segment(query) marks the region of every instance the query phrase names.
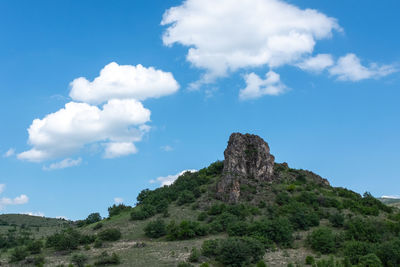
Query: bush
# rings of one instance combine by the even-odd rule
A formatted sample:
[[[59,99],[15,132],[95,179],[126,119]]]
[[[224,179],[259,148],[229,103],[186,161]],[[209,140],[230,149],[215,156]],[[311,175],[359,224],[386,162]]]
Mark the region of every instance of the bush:
[[[170,240],[182,240],[189,239],[193,238],[197,236],[203,236],[207,234],[208,232],[208,227],[200,224],[199,222],[195,222],[191,221],[183,220],[180,224],[176,224],[175,221],[171,221],[169,225],[167,227],[167,239]]]
[[[48,237],[47,236],[46,245],[48,247],[52,247],[56,250],[58,251],[69,250],[73,250],[77,249],[77,248],[80,243],[81,238],[81,234],[77,231],[71,228],[70,228],[58,233],[54,234]]]
[[[107,265],[120,264],[121,261],[119,256],[115,253],[113,253],[110,255],[105,251],[98,256],[96,261],[95,261],[94,265],[98,266]]]
[[[191,254],[190,255],[188,259],[191,262],[197,262],[199,261],[200,253],[196,248],[192,248]]]
[[[150,205],[141,205],[134,208],[131,213],[131,219],[134,220],[144,220],[151,217],[155,215],[156,211],[155,207]]]
[[[346,238],[349,240],[366,241],[375,243],[381,241],[386,231],[385,225],[380,222],[375,220],[358,218],[354,218],[345,223],[346,234]]]
[[[219,245],[219,240],[207,240],[203,242],[201,250],[201,254],[207,257],[213,257],[217,255],[218,251],[217,252]]]
[[[102,218],[99,213],[91,213],[85,220],[86,224],[92,224],[98,222],[102,220]]]
[[[358,264],[361,257],[374,252],[374,248],[371,244],[366,242],[356,241],[352,240],[354,241],[348,241],[343,244],[343,255],[349,259],[352,265],[353,264]]]
[[[188,190],[183,190],[179,195],[177,202],[178,205],[182,205],[187,203],[191,203],[195,201],[195,197],[193,193],[192,192]]]
[[[256,267],[267,267],[267,264],[262,260],[261,260],[257,262]]]
[[[98,238],[103,241],[116,241],[120,239],[121,237],[121,233],[119,229],[114,228],[110,228],[102,231],[98,234]]]
[[[108,208],[109,217],[115,216],[119,214],[124,211],[130,210],[132,208],[129,206],[127,206],[123,204],[115,205],[114,203],[114,205]]]
[[[329,220],[333,227],[343,227],[344,225],[345,217],[340,213],[336,213],[332,214],[329,218]]]
[[[390,241],[385,243],[380,246],[377,253],[384,266],[400,266],[400,240],[398,237],[398,239]]]
[[[39,256],[35,256],[33,260],[33,264],[36,266],[44,266],[45,261],[45,257],[42,255],[37,255]]]
[[[164,221],[160,219],[153,221],[148,223],[145,228],[144,231],[145,231],[145,235],[152,238],[158,238],[163,236],[166,235],[167,231],[166,229],[166,225]]]
[[[275,218],[277,219],[269,220],[264,219],[262,220],[253,222],[248,228],[248,235],[253,237],[259,240],[265,244],[265,245],[269,245],[272,241],[280,245],[286,247],[291,245],[293,238],[292,236],[293,230],[291,225],[287,218]]]
[[[100,248],[104,245],[103,244],[101,240],[97,238],[94,243],[93,247],[96,248]]]
[[[313,250],[326,254],[332,253],[336,250],[335,243],[335,236],[332,231],[331,229],[323,227],[322,227],[315,230],[310,234],[309,234],[307,238],[307,242]]]
[[[86,255],[82,254],[74,254],[71,258],[71,262],[75,264],[76,266],[80,267],[84,267],[85,263],[88,261],[88,257]]]
[[[229,225],[228,226],[227,233],[228,231],[229,236],[243,236],[248,234],[248,230],[249,226],[247,222],[243,221],[236,221],[238,222],[234,222]]]
[[[313,256],[309,255],[307,256],[306,256],[305,260],[305,264],[308,265],[313,265],[315,262],[315,260]]]
[[[94,225],[92,229],[95,230],[97,230],[103,227],[103,224],[101,222],[97,223],[96,225]]]
[[[43,247],[43,245],[42,241],[38,240],[33,240],[28,243],[26,249],[32,254],[40,254]]]
[[[181,262],[179,263],[178,263],[177,267],[193,267],[193,265],[189,263],[185,262]]]
[[[24,260],[28,255],[28,252],[25,247],[15,247],[11,252],[9,261],[10,263],[17,262]]]
[[[259,261],[265,253],[264,246],[258,241],[254,239],[250,238],[228,238],[220,241],[218,249],[218,255],[216,259],[223,264],[229,266],[238,266],[238,267]]]
[[[358,266],[363,267],[363,266],[372,267],[383,267],[383,265],[379,258],[376,255],[372,253],[361,257],[360,257]]]

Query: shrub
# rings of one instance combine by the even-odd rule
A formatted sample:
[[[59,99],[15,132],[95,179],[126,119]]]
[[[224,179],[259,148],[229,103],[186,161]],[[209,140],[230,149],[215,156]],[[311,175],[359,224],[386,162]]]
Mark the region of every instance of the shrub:
[[[352,240],[373,242],[377,242],[381,241],[383,236],[386,231],[385,226],[380,222],[375,220],[358,218],[359,217],[349,220],[345,225],[346,233],[346,237],[348,240]]]
[[[88,257],[86,255],[82,254],[74,254],[71,258],[71,262],[75,264],[76,266],[80,267],[84,267],[85,263],[88,261]]]
[[[213,257],[217,255],[218,251],[217,251],[219,244],[219,240],[207,240],[203,242],[201,250],[201,254],[207,257]]]
[[[98,256],[96,261],[95,261],[94,265],[98,266],[107,265],[120,264],[121,261],[119,256],[115,253],[113,253],[110,255],[105,251]]]
[[[307,256],[306,256],[305,260],[305,264],[308,265],[313,265],[315,262],[315,260],[313,256],[309,255]]]
[[[95,240],[93,247],[94,245],[94,248],[101,248],[103,245],[102,241],[98,238]]]
[[[238,222],[234,222],[229,225],[228,226],[227,233],[228,231],[229,236],[243,236],[247,234],[248,232],[249,224],[244,221],[236,221]]]
[[[131,219],[134,220],[143,220],[151,217],[155,215],[156,211],[155,207],[150,205],[146,205],[144,204],[134,208],[131,213]]]
[[[179,195],[177,202],[178,205],[182,205],[187,203],[191,203],[195,201],[195,197],[193,193],[192,192],[188,190],[183,190]]]
[[[265,253],[264,246],[258,241],[254,239],[250,238],[228,238],[219,242],[218,251],[218,256],[215,258],[224,265],[233,266],[238,266],[238,267],[259,261]]]
[[[289,203],[290,199],[290,198],[289,194],[285,192],[282,192],[277,195],[275,200],[278,205],[283,205]]]
[[[340,213],[335,213],[331,215],[330,214],[329,220],[333,227],[343,227],[344,225],[345,217]]]
[[[166,230],[166,225],[164,221],[160,219],[153,221],[148,223],[144,229],[146,236],[153,238],[158,238],[163,236],[166,235],[167,231]]]
[[[358,264],[359,262],[360,257],[361,257],[374,252],[374,248],[371,244],[366,242],[356,241],[352,240],[354,241],[348,241],[343,244],[343,255],[349,259],[352,265],[353,264]]]
[[[35,256],[33,260],[33,264],[36,266],[44,266],[45,261],[45,257],[42,255],[37,255],[39,256]]]
[[[207,213],[206,212],[202,212],[198,215],[197,220],[200,221],[204,221],[207,217]]]
[[[196,248],[192,248],[191,253],[188,259],[191,262],[197,262],[199,261],[200,253]]]
[[[24,260],[28,255],[28,252],[25,247],[15,247],[11,252],[9,261],[10,263],[17,262]]]
[[[203,236],[207,234],[208,232],[208,227],[200,224],[201,223],[191,221],[183,220],[179,225],[174,222],[176,221],[171,221],[169,225],[167,227],[167,235],[168,240],[180,240],[189,239],[193,238],[197,236]]]
[[[178,263],[177,267],[192,267],[193,265],[189,263],[185,262],[181,262],[179,263]]]
[[[54,249],[58,251],[69,250],[73,250],[77,249],[78,245],[80,244],[81,234],[77,231],[71,228],[70,228],[63,231],[49,236],[46,241],[46,246],[56,248]]]
[[[398,239],[387,242],[386,242],[380,246],[377,253],[384,266],[400,266],[400,240],[398,237]]]
[[[40,254],[43,247],[43,245],[42,241],[38,240],[33,240],[28,243],[26,249],[32,254]]]
[[[268,246],[271,242],[271,241],[283,246],[290,246],[292,242],[293,238],[292,236],[293,230],[291,225],[287,218],[277,218],[273,220],[268,220],[264,219],[262,220],[253,222],[248,228],[249,235],[259,240]]]
[[[97,230],[103,227],[103,224],[101,222],[97,223],[96,225],[94,225],[92,229],[95,230]]]
[[[267,267],[267,264],[262,260],[261,260],[257,262],[256,267]]]
[[[114,203],[114,205],[108,208],[109,217],[115,216],[119,214],[124,211],[130,210],[132,208],[129,206],[127,206],[123,204],[115,205]]]
[[[91,213],[85,220],[86,224],[92,224],[98,222],[102,220],[102,218],[99,213]]]
[[[315,230],[310,234],[309,234],[307,238],[307,242],[313,250],[326,254],[331,253],[335,251],[335,237],[331,229],[323,227],[322,227]]]
[[[383,267],[383,265],[379,258],[376,255],[372,253],[361,257],[360,257],[358,266],[376,267]]]
[[[121,237],[121,233],[119,229],[114,228],[110,228],[102,231],[98,234],[98,238],[103,241],[116,241],[120,239]]]

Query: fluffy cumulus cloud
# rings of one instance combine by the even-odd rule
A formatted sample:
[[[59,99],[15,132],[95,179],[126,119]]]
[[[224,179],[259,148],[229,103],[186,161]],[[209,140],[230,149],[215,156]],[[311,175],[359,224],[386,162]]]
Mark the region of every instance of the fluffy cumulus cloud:
[[[338,59],[337,63],[333,67],[328,70],[332,76],[336,76],[338,80],[345,81],[358,81],[366,79],[377,79],[388,75],[398,71],[393,65],[378,65],[377,63],[373,63],[368,66],[363,66],[359,58],[353,53],[350,53]]]
[[[298,67],[304,70],[314,72],[320,72],[333,65],[334,65],[334,61],[332,55],[328,54],[319,54],[313,57],[310,57],[297,64]]]
[[[176,174],[172,175],[170,175],[159,177],[153,180],[150,180],[150,183],[158,183],[162,186],[169,185],[173,184],[173,183],[178,177],[182,175],[186,172],[197,172],[197,170],[193,170],[194,169],[190,170],[185,170]]]
[[[281,82],[279,74],[272,71],[269,71],[266,75],[265,79],[260,78],[256,73],[252,73],[245,75],[246,87],[240,91],[239,96],[241,100],[255,99],[265,95],[278,95],[282,93],[288,88]]]
[[[164,14],[161,24],[168,26],[163,36],[164,45],[170,45],[177,43],[190,47],[186,59],[196,67],[207,70],[204,81],[211,81],[217,77],[226,75],[228,71],[234,71],[241,68],[267,65],[271,67],[275,67],[296,62],[303,56],[312,53],[317,40],[331,37],[333,30],[341,30],[336,20],[316,10],[310,9],[302,9],[280,0],[185,0],[182,5],[168,9]]]
[[[60,169],[79,165],[82,159],[74,160],[68,157],[88,145],[99,144],[104,148],[103,158],[114,158],[137,153],[136,143],[151,129],[147,124],[150,120],[151,111],[143,106],[140,101],[151,97],[155,98],[171,94],[177,91],[179,87],[172,74],[151,68],[146,68],[140,65],[134,66],[127,65],[123,66],[116,63],[110,63],[101,70],[100,75],[91,82],[84,78],[78,78],[72,82],[70,96],[74,101],[67,103],[65,107],[40,119],[35,119],[28,130],[29,136],[28,142],[32,148],[17,155],[18,159],[38,162],[60,158],[67,158],[59,162],[54,163],[44,169]]]
[[[144,100],[148,98],[157,98],[175,93],[179,88],[178,84],[171,73],[157,70],[152,67],[147,68],[140,65],[135,66],[129,65],[122,65],[112,62],[104,67],[101,71],[99,76],[92,81],[92,82],[83,77],[78,78],[71,82],[71,86],[70,97],[74,100],[94,104],[98,104],[106,101],[110,99],[131,99]]]
[[[71,167],[78,166],[82,163],[82,158],[74,159],[68,158],[59,162],[53,163],[48,166],[44,166],[43,169],[49,171],[54,170],[63,169]]]
[[[41,119],[35,119],[28,130],[29,134],[29,142],[33,147],[32,149],[19,154],[17,158],[32,161],[41,161],[69,155],[77,151],[87,144],[98,142],[105,142],[106,146],[111,148],[111,154],[118,153],[118,147],[114,147],[115,143],[130,143],[141,140],[142,136],[149,128],[142,126],[150,120],[150,110],[144,108],[142,104],[136,100],[132,99],[113,99],[104,104],[101,108],[84,103],[71,102],[66,104],[64,108]]]
[[[2,210],[6,208],[7,206],[12,205],[20,205],[28,203],[29,199],[25,194],[21,194],[21,195],[14,198],[5,197],[1,197],[0,200],[0,210]],[[6,184],[0,184],[0,194],[4,192],[6,186],[4,185]]]

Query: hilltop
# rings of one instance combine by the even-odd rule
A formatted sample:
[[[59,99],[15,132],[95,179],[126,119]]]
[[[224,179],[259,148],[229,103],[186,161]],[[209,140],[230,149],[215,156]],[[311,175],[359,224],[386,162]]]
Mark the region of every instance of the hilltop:
[[[91,213],[86,219],[71,224],[67,223],[60,229],[46,235],[35,237],[32,229],[24,229],[20,226],[14,226],[13,230],[1,235],[0,243],[2,264],[49,266],[66,266],[71,263],[77,266],[109,265],[132,266],[277,266],[400,266],[400,214],[398,209],[386,205],[368,193],[361,195],[345,188],[330,186],[329,181],[310,171],[290,168],[287,163],[276,163],[267,143],[256,135],[235,133],[231,135],[224,156],[224,161],[218,161],[196,172],[185,172],[171,185],[158,188],[154,190],[144,189],[137,197],[138,204],[134,207],[121,204],[109,207],[109,216],[102,219],[98,213]]]

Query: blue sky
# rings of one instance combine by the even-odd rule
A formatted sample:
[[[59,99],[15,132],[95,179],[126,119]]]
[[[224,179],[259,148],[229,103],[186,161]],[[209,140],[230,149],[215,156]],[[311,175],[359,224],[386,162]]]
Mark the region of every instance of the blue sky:
[[[249,1],[205,0],[172,1],[168,0],[134,1],[5,1],[0,2],[0,137],[0,212],[43,214],[50,217],[62,216],[72,219],[83,218],[92,212],[101,212],[105,217],[107,208],[116,200],[133,205],[138,192],[145,188],[154,188],[160,185],[161,178],[189,169],[199,169],[218,159],[223,159],[223,152],[230,134],[237,131],[258,134],[268,142],[278,162],[287,161],[291,167],[311,170],[329,179],[332,185],[346,187],[361,193],[369,190],[374,196],[399,195],[400,127],[399,83],[400,47],[398,12],[400,4],[397,0],[365,1],[360,6],[345,1],[253,0]]]

